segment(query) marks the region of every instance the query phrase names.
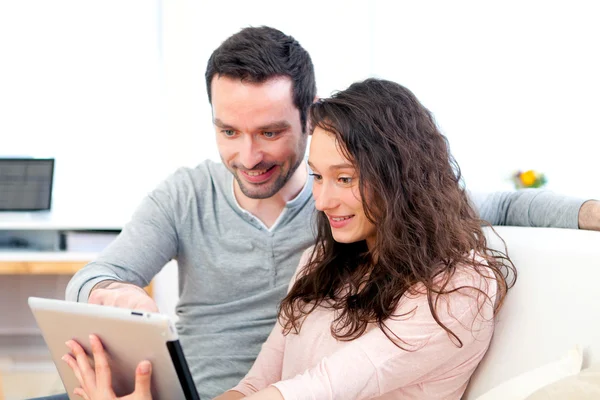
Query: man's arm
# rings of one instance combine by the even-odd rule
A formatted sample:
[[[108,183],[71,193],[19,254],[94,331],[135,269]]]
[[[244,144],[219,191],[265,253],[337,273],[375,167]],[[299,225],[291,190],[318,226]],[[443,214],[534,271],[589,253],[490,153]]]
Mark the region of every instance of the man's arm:
[[[101,298],[115,296],[120,292],[115,290],[116,283],[112,282],[112,290],[108,283],[97,286],[101,281],[115,281],[129,283],[138,287],[137,296],[134,293],[135,287],[127,285],[128,293],[141,299],[140,295],[146,294],[141,288],[147,286],[153,277],[161,270],[163,266],[177,255],[178,242],[175,219],[174,184],[167,180],[145,198],[132,217],[131,221],[127,223],[118,237],[100,254],[98,258],[76,273],[67,286],[66,295],[66,300],[85,302],[89,300],[99,304],[109,304],[110,301],[102,299],[89,299],[92,289],[105,291]]]
[[[595,230],[600,231],[600,201],[596,200],[589,200],[584,203],[581,207],[579,214],[579,229]]]
[[[502,225],[544,227],[567,228],[576,229],[580,227],[586,230],[585,226],[594,226],[588,221],[595,221],[592,214],[591,220],[586,219],[582,225],[580,211],[586,200],[556,194],[550,191],[537,189],[524,189],[512,192],[476,193],[470,193],[473,204],[482,219],[487,221],[494,225]],[[590,211],[593,215],[597,211]],[[586,206],[583,211],[590,206]]]

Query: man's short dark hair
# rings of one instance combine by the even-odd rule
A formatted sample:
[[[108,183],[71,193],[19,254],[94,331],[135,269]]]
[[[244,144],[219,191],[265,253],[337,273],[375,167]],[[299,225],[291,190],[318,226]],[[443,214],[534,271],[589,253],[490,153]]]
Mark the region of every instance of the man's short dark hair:
[[[316,84],[313,64],[307,51],[293,38],[274,28],[263,26],[245,28],[225,40],[212,54],[208,62],[205,76],[209,101],[212,105],[211,86],[212,79],[216,75],[225,76],[255,83],[262,83],[272,78],[284,76],[291,78],[293,85],[293,99],[295,106],[299,109],[303,132],[305,131],[308,109],[316,95]]]

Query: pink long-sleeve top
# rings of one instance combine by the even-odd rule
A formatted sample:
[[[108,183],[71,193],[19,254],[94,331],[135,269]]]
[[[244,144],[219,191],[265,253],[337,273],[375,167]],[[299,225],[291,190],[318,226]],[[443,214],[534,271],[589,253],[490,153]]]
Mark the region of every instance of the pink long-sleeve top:
[[[319,308],[306,317],[298,334],[290,333],[283,336],[281,324],[276,324],[247,376],[233,389],[247,396],[271,385],[275,386],[286,400],[417,399],[460,399],[472,374],[488,348],[493,332],[493,309],[497,287],[496,281],[482,276],[470,266],[458,267],[448,287],[470,286],[481,289],[489,299],[472,289],[464,289],[440,297],[437,309],[438,318],[462,341],[462,347],[435,321],[430,311],[425,291],[418,285],[414,288],[417,293],[403,295],[397,307],[396,315],[409,314],[397,319],[389,319],[386,324],[394,334],[404,341],[400,349],[375,325],[369,326],[365,335],[352,341],[340,341],[333,338],[330,328],[336,313],[331,309]],[[484,267],[483,272],[488,277],[494,276],[490,269]],[[308,252],[302,258],[300,266],[306,265]]]

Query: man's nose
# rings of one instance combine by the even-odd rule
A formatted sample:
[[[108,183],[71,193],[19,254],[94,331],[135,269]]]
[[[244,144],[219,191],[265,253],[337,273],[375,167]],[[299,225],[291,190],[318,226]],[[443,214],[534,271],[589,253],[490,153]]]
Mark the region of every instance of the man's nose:
[[[243,138],[239,155],[239,160],[243,167],[247,169],[252,169],[262,161],[263,157],[262,149],[260,147],[251,135],[248,135]]]

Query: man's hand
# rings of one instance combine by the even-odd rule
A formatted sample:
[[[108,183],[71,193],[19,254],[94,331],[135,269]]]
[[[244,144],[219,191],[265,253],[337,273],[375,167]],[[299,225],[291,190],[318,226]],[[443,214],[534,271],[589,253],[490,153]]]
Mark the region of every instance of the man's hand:
[[[579,214],[579,228],[581,229],[596,230],[600,231],[600,201],[596,200],[589,200],[584,203],[581,207]]]
[[[159,312],[155,301],[141,288],[132,284],[109,280],[97,283],[92,290],[87,303],[102,305],[152,312]]]

